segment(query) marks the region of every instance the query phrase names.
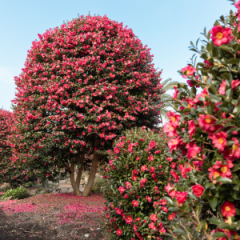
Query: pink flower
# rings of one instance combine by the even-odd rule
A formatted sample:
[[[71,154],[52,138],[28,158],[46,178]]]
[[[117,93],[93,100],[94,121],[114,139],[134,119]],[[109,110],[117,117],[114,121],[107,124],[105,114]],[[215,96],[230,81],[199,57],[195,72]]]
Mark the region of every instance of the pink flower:
[[[175,191],[174,186],[169,183],[164,187],[169,196],[174,197],[176,196],[176,189]]]
[[[145,179],[144,177],[141,181],[140,179],[140,186],[142,189],[147,181],[146,177]]]
[[[204,60],[204,64],[205,62],[206,67],[211,67],[212,65],[212,63],[206,60]]]
[[[232,147],[232,152],[231,156],[232,156],[236,158],[240,158],[240,146],[239,141],[235,138],[233,138],[231,139],[235,142],[234,143]]]
[[[130,215],[126,217],[125,220],[127,224],[131,224],[133,220],[132,216]]]
[[[161,199],[160,201],[160,205],[161,205],[165,206],[167,203],[167,202],[165,199]]]
[[[186,67],[181,69],[181,70],[186,76],[182,75],[183,78],[187,78],[187,76],[191,76],[194,75],[192,74],[196,72],[196,69],[190,65],[189,65]]]
[[[177,99],[177,94],[178,96],[179,91],[178,91],[176,86],[174,86],[174,93],[172,97],[175,99]]]
[[[145,197],[148,202],[151,202],[152,198],[151,200],[151,197],[147,196]]]
[[[216,121],[209,115],[205,115],[201,114],[199,115],[200,117],[198,118],[199,126],[206,132],[211,131],[215,131],[216,127],[215,125],[214,125]]]
[[[133,200],[132,203],[133,206],[136,207],[139,205],[138,201],[137,200]]]
[[[166,133],[167,133],[168,137],[172,137],[177,136],[177,132],[175,127],[173,126],[171,122],[169,122],[165,124],[164,127],[163,131]]]
[[[223,177],[232,178],[232,173],[230,169],[231,168],[235,165],[232,164],[232,161],[228,160],[227,159],[227,164],[222,164],[222,162],[220,161],[216,161],[216,164],[213,165],[214,170],[215,169],[219,169],[220,171],[220,176]]]
[[[129,197],[128,196],[126,193],[124,196],[125,199]]]
[[[224,81],[221,82],[223,83],[221,83],[218,91],[220,95],[225,95],[225,91],[227,83],[225,79]]]
[[[150,216],[150,220],[154,221],[155,223],[157,221],[157,217],[156,214],[151,214]]]
[[[129,189],[132,187],[131,183],[129,182],[125,182],[126,188]]]
[[[144,165],[142,167],[141,165],[141,170],[144,172],[149,169],[146,167],[148,166]]]
[[[181,140],[179,135],[177,138],[175,138],[171,139],[168,143],[168,146],[172,152],[172,150],[177,150],[178,146],[182,143],[182,138]]]
[[[150,162],[154,160],[154,156],[152,155],[151,154],[148,158],[148,159]]]
[[[234,4],[237,9],[240,10],[240,1],[236,2]]]
[[[209,178],[215,185],[217,182],[215,179],[221,175],[219,170],[217,170],[213,168],[210,168],[208,169],[209,173]]]
[[[201,197],[204,191],[204,187],[200,186],[202,185],[197,184],[197,185],[192,186],[192,190],[194,195],[197,197]]]
[[[213,135],[213,137],[211,137],[213,143],[215,147],[223,151],[225,147],[227,144],[227,133],[226,133],[222,131],[220,132],[219,132]]]
[[[123,193],[125,191],[124,187],[121,186],[117,189],[121,192],[119,193]]]
[[[122,232],[121,228],[120,230],[119,228],[116,232],[117,235],[120,236],[121,236]]]
[[[240,83],[240,82],[237,78],[236,80],[232,80],[232,87],[233,89],[237,87]]]
[[[117,154],[120,152],[120,149],[116,147],[114,147],[114,153]]]
[[[192,135],[194,135],[195,133],[196,126],[193,120],[191,120],[187,123],[189,123],[188,128],[188,132],[191,139]]]
[[[171,157],[167,157],[166,160],[170,162],[173,160]]]
[[[115,208],[115,212],[120,215],[123,213],[123,210],[119,209],[120,208]]]
[[[149,226],[149,228],[153,230],[156,229],[156,225],[155,227],[154,223],[151,223],[147,226]]]
[[[218,25],[219,26],[214,26],[210,32],[213,35],[211,36],[213,43],[217,46],[219,46],[223,44],[227,44],[229,43],[231,39],[230,40],[230,36],[232,33],[231,29],[227,27],[228,28],[223,28],[222,26]]]
[[[179,114],[174,114],[176,113],[170,111],[167,113],[168,119],[169,117],[170,123],[173,125],[171,126],[177,127],[179,124],[181,117]]]
[[[154,148],[156,148],[157,144],[155,141],[150,141],[150,142],[148,146],[148,150],[150,150]]]
[[[201,151],[201,148],[196,146],[194,143],[194,146],[188,149],[188,151],[187,155],[188,159],[194,158],[197,157],[197,153],[198,155]]]
[[[192,166],[191,168],[190,164],[186,164],[184,165],[180,164],[179,167],[179,169],[183,178],[186,178],[186,174],[192,170]]]

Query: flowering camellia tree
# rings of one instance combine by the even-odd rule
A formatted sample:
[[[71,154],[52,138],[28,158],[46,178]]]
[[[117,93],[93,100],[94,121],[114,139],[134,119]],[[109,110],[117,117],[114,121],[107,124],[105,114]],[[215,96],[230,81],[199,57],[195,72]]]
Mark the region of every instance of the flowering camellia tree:
[[[172,162],[176,164],[175,170],[171,173],[174,184],[168,184],[165,189],[170,197],[166,197],[176,219],[169,231],[174,239],[217,239],[221,240],[240,239],[240,123],[239,119],[240,115],[240,32],[240,1],[234,4],[238,10],[236,14],[231,13],[227,18],[221,17],[220,22],[216,22],[212,30],[203,34],[207,37],[206,45],[200,50],[192,44],[192,50],[198,52],[205,63],[197,63],[196,66],[190,65],[179,72],[188,79],[187,82],[190,87],[180,85],[175,90],[174,98],[176,105],[177,113],[169,112],[170,121],[165,125],[164,130],[171,139],[168,143]],[[196,93],[196,87],[200,87],[200,92]]]
[[[161,90],[160,79],[160,73],[153,68],[152,59],[150,52],[133,33],[131,29],[126,28],[120,23],[110,20],[106,17],[94,16],[89,16],[77,18],[58,28],[48,30],[43,35],[39,35],[40,41],[34,41],[31,49],[28,53],[27,59],[21,75],[15,78],[17,89],[16,97],[14,101],[16,114],[23,125],[24,137],[21,142],[29,147],[29,152],[21,154],[20,161],[26,160],[28,164],[34,166],[45,164],[48,178],[54,177],[53,166],[66,168],[70,173],[71,182],[75,193],[80,196],[79,186],[82,170],[85,164],[84,157],[86,153],[93,156],[89,179],[83,194],[87,196],[91,189],[99,160],[105,158],[106,150],[111,148],[113,140],[124,130],[131,127],[145,125],[152,128],[158,123]],[[76,181],[74,177],[75,164],[79,164],[78,173]]]
[[[11,144],[12,140],[13,137],[17,130],[16,125],[16,120],[12,112],[6,110],[0,109],[0,184],[4,183],[5,182],[10,183],[11,187],[15,187],[17,186],[25,180],[27,179],[27,174],[26,176],[27,171],[21,169],[17,166],[11,162],[12,154],[12,149],[13,145]]]
[[[109,163],[106,167],[104,172],[106,180],[106,185],[104,189],[104,197],[106,200],[107,228],[114,239],[144,239],[151,238],[160,239],[161,234],[166,232],[165,228],[168,223],[168,210],[166,207],[167,200],[160,198],[166,194],[164,187],[168,182],[170,174],[170,164],[165,158],[163,153],[167,150],[167,142],[164,136],[160,137],[160,134],[150,130],[145,130],[146,126],[141,128],[135,128],[126,131],[124,135],[114,142],[114,147],[112,151],[109,151]]]

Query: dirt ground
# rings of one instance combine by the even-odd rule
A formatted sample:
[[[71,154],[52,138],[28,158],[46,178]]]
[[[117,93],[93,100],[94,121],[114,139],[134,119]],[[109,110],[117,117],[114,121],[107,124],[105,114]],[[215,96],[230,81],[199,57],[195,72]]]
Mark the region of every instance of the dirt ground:
[[[69,240],[74,239],[87,240],[107,240],[108,238],[104,226],[104,218],[105,218],[103,210],[104,206],[104,200],[101,194],[92,194],[88,197],[77,197],[70,193],[69,190],[64,193],[59,193],[39,195],[20,200],[11,200],[6,202],[0,201],[0,240],[41,240],[64,239]],[[62,190],[66,189],[71,186],[64,185]]]

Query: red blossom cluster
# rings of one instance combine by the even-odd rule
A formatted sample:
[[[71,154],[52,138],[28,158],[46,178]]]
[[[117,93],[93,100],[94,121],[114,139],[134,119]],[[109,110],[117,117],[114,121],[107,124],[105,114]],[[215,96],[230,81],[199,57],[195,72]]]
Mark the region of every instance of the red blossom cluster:
[[[171,173],[173,184],[169,182],[165,188],[170,198],[166,198],[170,206],[175,208],[173,214],[178,214],[183,220],[179,224],[191,223],[185,229],[187,235],[197,239],[219,239],[223,240],[240,239],[239,216],[240,164],[240,147],[239,120],[240,108],[239,81],[240,73],[238,65],[239,52],[234,50],[239,48],[240,33],[233,30],[235,25],[239,24],[240,6],[238,1],[238,13],[234,15],[230,13],[228,20],[221,18],[225,26],[221,26],[218,21],[207,36],[208,43],[199,51],[204,63],[198,63],[194,66],[188,66],[180,71],[188,81],[190,88],[185,84],[178,84],[174,96],[176,107],[176,112],[168,112],[169,121],[164,127],[164,132],[171,138],[167,144],[171,155],[167,157],[173,162]],[[184,235],[175,234],[170,230],[171,234],[178,239],[184,239]],[[200,92],[195,91],[197,87],[201,88]],[[227,67],[229,63],[232,63],[231,68]],[[221,44],[227,44],[224,48]]]
[[[106,200],[107,226],[109,232],[112,233],[115,239],[129,238],[133,240],[138,239],[145,239],[150,235],[155,237],[155,239],[162,239],[161,234],[167,231],[165,223],[168,221],[168,209],[166,206],[167,203],[165,199],[160,199],[164,194],[164,187],[168,180],[169,176],[169,162],[165,160],[165,149],[167,146],[166,136],[161,132],[163,138],[159,136],[159,132],[155,133],[142,127],[133,129],[125,132],[124,136],[120,137],[114,144],[113,151],[109,151],[109,163],[105,169],[104,173],[107,184],[104,190],[104,196]],[[133,238],[128,237],[134,235]],[[172,219],[175,217],[172,214]]]

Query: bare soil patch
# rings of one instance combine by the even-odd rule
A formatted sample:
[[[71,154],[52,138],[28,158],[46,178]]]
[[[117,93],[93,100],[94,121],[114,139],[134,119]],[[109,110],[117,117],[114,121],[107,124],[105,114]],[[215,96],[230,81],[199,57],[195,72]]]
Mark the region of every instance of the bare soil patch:
[[[102,194],[95,194],[91,193],[89,197],[78,197],[73,195],[73,193],[56,193],[52,194],[38,195],[26,199],[18,200],[11,200],[6,202],[0,201],[0,240],[36,240],[41,240],[64,239],[68,240],[72,239],[89,240],[107,240],[106,232],[104,228],[105,217],[103,212],[104,204],[104,200]]]

